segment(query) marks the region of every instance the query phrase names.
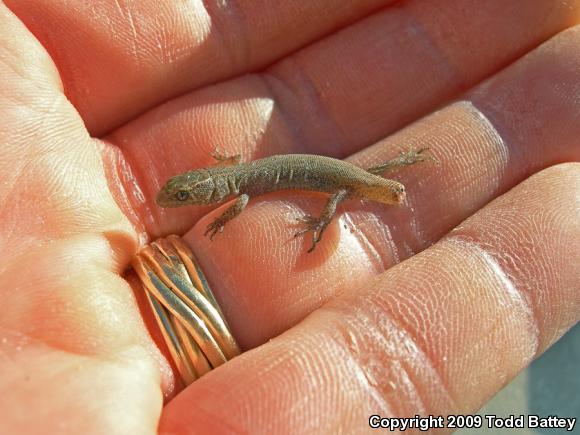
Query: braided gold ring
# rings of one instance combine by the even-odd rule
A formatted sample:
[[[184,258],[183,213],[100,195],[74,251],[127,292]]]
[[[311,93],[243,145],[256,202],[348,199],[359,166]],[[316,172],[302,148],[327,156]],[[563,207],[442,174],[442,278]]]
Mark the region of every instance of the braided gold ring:
[[[159,239],[141,249],[133,259],[132,265],[142,283],[148,299],[172,357],[185,384],[188,385],[201,376],[230,359],[240,354],[240,349],[231,332],[204,276],[191,251],[179,236],[173,235]]]

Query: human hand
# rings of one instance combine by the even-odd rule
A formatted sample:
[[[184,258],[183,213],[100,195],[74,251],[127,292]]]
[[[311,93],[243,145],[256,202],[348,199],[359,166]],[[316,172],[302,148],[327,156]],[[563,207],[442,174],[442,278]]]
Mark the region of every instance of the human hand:
[[[0,7],[0,171],[3,313],[0,317],[1,432],[143,433],[164,432],[365,432],[370,414],[386,416],[472,413],[580,318],[579,165],[570,163],[579,159],[580,28],[563,31],[579,20],[579,2],[471,2],[460,8],[447,2],[384,1],[334,2],[185,2],[76,2],[10,0]],[[367,202],[347,202],[313,254],[305,254],[309,242],[293,238],[295,216],[320,210],[325,198],[300,192],[278,193],[257,198],[211,242],[201,234],[218,212],[207,208],[159,209],[153,201],[159,187],[169,176],[209,163],[216,145],[250,159],[278,153],[308,152],[346,158],[366,168],[410,147],[429,147],[439,163],[418,165],[396,174],[408,189],[408,204],[395,208]],[[140,242],[173,232],[180,233],[196,253],[236,337],[247,352],[215,370],[185,389],[162,409],[163,393],[170,399],[180,387],[135,280],[122,277]]]

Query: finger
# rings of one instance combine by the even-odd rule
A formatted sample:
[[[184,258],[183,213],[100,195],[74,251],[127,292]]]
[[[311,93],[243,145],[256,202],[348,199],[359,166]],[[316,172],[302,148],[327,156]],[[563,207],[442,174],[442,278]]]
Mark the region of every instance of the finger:
[[[165,408],[160,425],[160,432],[179,433],[229,431],[255,433],[267,426],[269,432],[282,432],[290,426],[294,432],[334,432],[338,426],[345,433],[366,432],[370,415],[399,416],[465,414],[476,410],[537,356],[580,319],[580,202],[580,164],[569,164],[550,168],[530,178],[477,213],[437,244],[362,286],[351,289],[324,306],[287,333],[219,368],[189,387]]]
[[[0,433],[153,433],[162,401],[159,385],[164,380],[160,375],[161,357],[146,332],[128,285],[119,275],[137,244],[135,231],[118,207],[109,191],[101,144],[90,139],[79,116],[63,94],[57,71],[48,55],[20,21],[0,1],[0,201],[0,298],[3,304],[0,319]]]
[[[484,2],[464,10],[446,1],[434,12],[423,2],[406,2],[399,8],[390,8],[295,54],[271,67],[263,74],[247,76],[203,90],[169,102],[114,133],[110,139],[121,147],[141,189],[135,201],[138,214],[148,221],[147,229],[155,235],[171,232],[182,232],[209,210],[172,210],[160,215],[153,201],[161,184],[175,174],[211,164],[211,151],[217,146],[224,146],[231,155],[242,153],[246,160],[273,154],[305,152],[343,157],[381,139],[491,73],[521,53],[523,47],[529,47],[578,18],[575,9],[549,2],[512,2],[499,20],[497,12],[507,3]],[[452,25],[459,41],[485,41],[487,49],[467,50],[453,38],[445,38],[443,31]],[[336,68],[347,60],[349,68]],[[547,19],[544,7],[553,10]],[[471,10],[469,18],[461,15]]]
[[[47,48],[61,71],[67,94],[81,114],[92,134],[99,135],[132,118],[146,109],[196,87],[267,65],[278,58],[303,46],[388,4],[392,0],[364,0],[339,4],[330,0],[295,2],[246,1],[226,2],[213,1],[165,2],[142,0],[137,2],[105,0],[97,2],[77,2],[72,8],[67,1],[10,0],[5,2],[23,21]]]
[[[301,193],[280,193],[254,198],[240,216],[228,223],[223,233],[211,241],[202,235],[206,225],[222,211],[217,210],[201,220],[187,236],[207,275],[226,313],[235,335],[246,348],[258,345],[292,326],[330,298],[426,248],[495,197],[509,189],[532,173],[557,162],[580,159],[580,125],[575,121],[579,99],[572,97],[577,91],[579,58],[575,55],[580,37],[580,28],[563,33],[474,91],[466,100],[438,112],[356,157],[364,167],[392,157],[392,148],[429,146],[440,163],[426,163],[403,169],[394,176],[407,187],[407,204],[390,207],[365,201],[347,203],[327,229],[323,239],[312,254],[305,254],[311,243],[309,238],[295,239],[292,235],[303,227],[292,223],[305,212],[317,216],[324,204],[323,196]]]

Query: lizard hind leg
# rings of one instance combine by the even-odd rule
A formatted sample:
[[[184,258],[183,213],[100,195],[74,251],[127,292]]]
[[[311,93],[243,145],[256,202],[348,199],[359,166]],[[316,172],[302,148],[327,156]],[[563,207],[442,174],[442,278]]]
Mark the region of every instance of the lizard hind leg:
[[[312,245],[307,252],[310,253],[315,249],[317,243],[321,241],[322,235],[335,214],[338,204],[342,201],[347,198],[348,194],[347,190],[340,190],[332,195],[325,206],[319,218],[314,217],[310,215],[306,215],[296,219],[297,221],[306,224],[305,228],[297,232],[294,237],[300,236],[309,232],[313,233]]]

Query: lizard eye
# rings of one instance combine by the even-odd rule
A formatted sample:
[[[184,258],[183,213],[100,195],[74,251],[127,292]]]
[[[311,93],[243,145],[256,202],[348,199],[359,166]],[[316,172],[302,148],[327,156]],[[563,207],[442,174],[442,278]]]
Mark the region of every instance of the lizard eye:
[[[181,190],[176,193],[176,198],[177,200],[182,202],[187,200],[189,198],[189,194],[187,191]]]

